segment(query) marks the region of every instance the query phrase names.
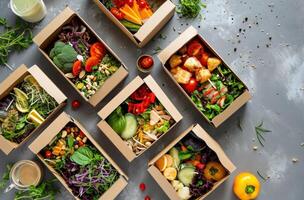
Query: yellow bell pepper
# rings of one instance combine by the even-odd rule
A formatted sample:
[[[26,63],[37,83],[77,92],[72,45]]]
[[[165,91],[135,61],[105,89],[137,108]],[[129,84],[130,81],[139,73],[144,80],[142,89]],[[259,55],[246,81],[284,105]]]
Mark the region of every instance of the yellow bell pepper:
[[[256,199],[259,194],[260,190],[260,183],[258,179],[252,174],[247,172],[243,172],[236,176],[234,181],[233,190],[236,196],[241,200],[251,200]]]

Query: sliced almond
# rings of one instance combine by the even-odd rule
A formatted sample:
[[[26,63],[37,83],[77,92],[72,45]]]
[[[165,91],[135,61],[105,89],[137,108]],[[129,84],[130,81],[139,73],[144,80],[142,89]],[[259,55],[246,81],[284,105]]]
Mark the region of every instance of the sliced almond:
[[[72,79],[76,77],[71,73],[67,73],[66,72],[65,77]]]
[[[79,77],[80,79],[84,78],[85,74],[86,74],[85,70],[83,70],[79,73]]]

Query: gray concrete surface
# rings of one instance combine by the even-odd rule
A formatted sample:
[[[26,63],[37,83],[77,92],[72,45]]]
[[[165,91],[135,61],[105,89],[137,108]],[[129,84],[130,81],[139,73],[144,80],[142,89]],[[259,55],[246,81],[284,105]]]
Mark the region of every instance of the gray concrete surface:
[[[211,200],[228,200],[235,199],[232,190],[233,178],[238,172],[249,171],[255,174],[258,170],[263,174],[271,177],[266,181],[261,180],[262,190],[259,199],[264,200],[303,200],[304,160],[304,135],[304,38],[304,2],[300,0],[289,1],[285,0],[207,0],[207,9],[202,11],[203,20],[180,20],[176,14],[160,33],[166,35],[167,39],[161,39],[158,34],[144,49],[137,49],[133,43],[111,22],[102,14],[94,3],[88,0],[45,0],[49,14],[44,20],[35,26],[34,33],[38,32],[67,5],[79,13],[109,46],[116,52],[129,68],[130,74],[126,80],[121,84],[104,100],[95,108],[84,102],[79,110],[72,110],[69,103],[64,110],[80,121],[99,143],[122,168],[130,178],[129,183],[125,190],[116,199],[142,199],[148,194],[153,199],[163,200],[168,199],[162,190],[147,172],[147,162],[152,158],[192,123],[199,123],[220,143],[225,151],[237,167],[236,173],[232,174],[230,179],[223,184],[206,199]],[[100,120],[96,113],[128,83],[138,74],[135,65],[136,58],[142,53],[150,53],[157,47],[165,48],[179,33],[191,25],[195,26],[231,66],[234,70],[248,86],[253,96],[252,100],[217,129],[210,127],[182,94],[178,91],[162,69],[159,60],[155,57],[156,66],[152,73],[154,77],[184,117],[181,123],[139,158],[129,163],[95,125]],[[43,70],[68,97],[70,101],[74,99],[81,99],[38,50],[33,44],[29,49],[19,54],[12,55],[9,60],[9,64],[15,68],[24,63],[28,65],[38,64]],[[0,174],[4,172],[5,164],[23,159],[36,159],[27,147],[38,134],[36,134],[20,148],[7,156],[0,152]],[[266,140],[264,148],[260,146],[256,139],[254,128],[263,119],[264,126],[273,131],[265,136]],[[15,17],[8,7],[9,0],[0,0],[0,16],[9,18],[13,22]],[[74,199],[59,183],[57,185],[61,192],[55,199]],[[7,75],[11,73],[7,68],[0,67],[0,81],[4,80]],[[13,192],[6,194],[0,192],[0,200],[6,200],[13,199]],[[147,188],[144,193],[139,191],[138,186],[139,182],[146,182]],[[292,163],[292,158],[300,159],[297,163]],[[49,171],[45,170],[46,177],[51,177]],[[242,131],[238,127],[238,121],[241,121]],[[254,151],[253,146],[258,146],[258,150]]]

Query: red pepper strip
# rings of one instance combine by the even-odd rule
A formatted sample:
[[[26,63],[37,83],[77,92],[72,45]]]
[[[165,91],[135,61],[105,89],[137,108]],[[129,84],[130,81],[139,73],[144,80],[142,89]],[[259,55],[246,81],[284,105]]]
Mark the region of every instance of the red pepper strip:
[[[134,108],[134,104],[130,102],[128,104],[128,112],[131,113],[132,113]]]

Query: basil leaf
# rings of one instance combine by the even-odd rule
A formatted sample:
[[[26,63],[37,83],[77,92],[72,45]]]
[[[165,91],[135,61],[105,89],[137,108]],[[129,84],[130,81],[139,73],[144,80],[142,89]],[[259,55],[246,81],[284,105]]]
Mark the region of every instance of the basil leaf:
[[[72,135],[69,135],[68,137],[67,144],[68,142],[68,147],[71,148],[72,148],[74,143],[74,139]]]
[[[72,161],[82,166],[84,166],[90,164],[94,157],[94,155],[90,148],[86,147],[81,147],[76,151],[75,151],[73,155],[70,157],[71,161]]]

